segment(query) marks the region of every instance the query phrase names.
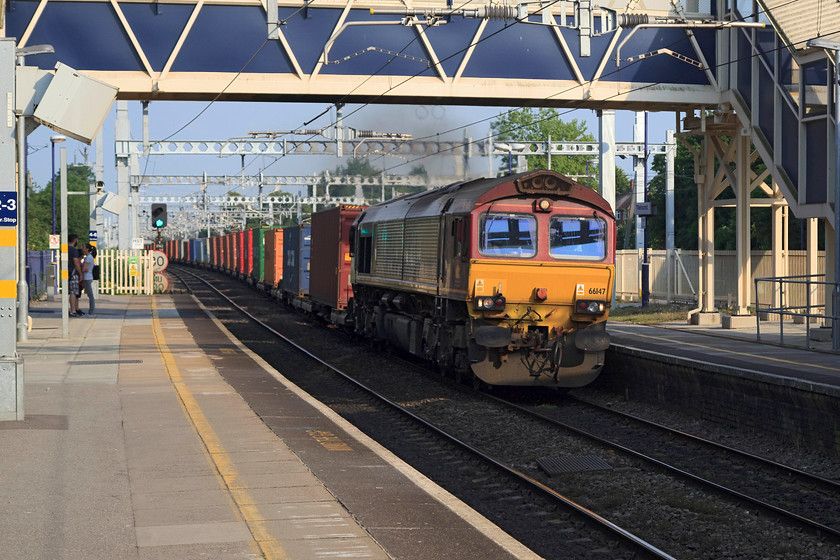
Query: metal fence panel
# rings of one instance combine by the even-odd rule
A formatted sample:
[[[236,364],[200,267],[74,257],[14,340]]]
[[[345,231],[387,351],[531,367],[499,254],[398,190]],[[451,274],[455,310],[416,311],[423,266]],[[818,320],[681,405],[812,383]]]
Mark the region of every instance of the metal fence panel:
[[[29,299],[38,299],[47,293],[48,282],[54,281],[53,258],[53,251],[49,250],[44,250],[40,251],[27,251],[27,282],[29,289]]]
[[[668,264],[666,250],[648,250],[651,297],[657,299],[675,299],[683,301],[697,301],[696,292],[699,282],[699,256],[697,251],[678,251],[682,266],[674,259]],[[642,258],[642,250],[616,250],[616,299],[637,302],[640,298],[640,269]],[[733,306],[737,296],[737,259],[735,251],[715,251],[714,256],[715,278],[715,298],[718,305]],[[751,285],[755,285],[753,279],[773,276],[773,257],[771,251],[751,251]],[[807,274],[807,251],[787,251],[784,257],[787,261],[787,276],[799,276]],[[806,304],[805,285],[790,285],[782,295],[784,305],[794,306]],[[812,287],[811,305],[824,305],[826,289],[822,285]],[[772,285],[765,283],[759,286],[759,297],[761,301],[772,300]],[[825,264],[825,254],[822,250],[818,255],[818,274],[824,274]]]

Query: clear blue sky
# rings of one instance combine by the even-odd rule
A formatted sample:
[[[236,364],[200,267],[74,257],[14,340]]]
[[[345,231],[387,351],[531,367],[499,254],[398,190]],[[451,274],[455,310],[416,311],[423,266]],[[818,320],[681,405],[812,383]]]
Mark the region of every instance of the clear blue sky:
[[[304,128],[304,123],[313,119],[305,128],[320,128],[333,122],[335,111],[325,104],[244,103],[167,102],[150,103],[150,140],[208,140],[218,141],[244,136],[253,131],[272,131]],[[474,140],[487,137],[491,120],[507,108],[428,106],[347,105],[344,110],[344,125],[363,130],[410,133],[416,139],[437,136],[448,140],[463,139],[465,127]],[[221,158],[213,155],[189,156],[156,156],[140,159],[140,172],[149,175],[199,175],[203,172],[213,175],[240,175],[241,161],[238,156]],[[305,175],[335,168],[343,163],[333,156],[288,156],[275,162],[273,157],[246,157],[246,175],[255,175],[263,168],[266,175]],[[48,185],[52,173],[50,137],[56,133],[42,125],[28,137],[29,151],[28,168],[38,188]],[[423,159],[400,166],[402,159],[376,157],[372,162],[375,167],[385,167],[389,173],[408,173],[413,165],[424,164],[431,174],[452,173],[451,157],[436,161]],[[114,140],[115,103],[104,123],[104,164],[106,191],[116,191]],[[676,127],[674,112],[650,113],[648,139],[652,144],[665,141],[665,131]],[[95,160],[95,147],[69,139],[56,148],[56,173],[59,166],[59,146],[67,147],[68,163],[80,162]],[[594,110],[560,110],[563,120],[577,119],[586,122],[588,131],[597,138],[598,124]],[[617,141],[632,141],[634,112],[617,111]],[[142,139],[141,102],[132,101],[128,103],[133,139]],[[194,190],[186,186],[174,187],[151,187],[144,194],[187,194]],[[471,174],[488,175],[488,161],[482,158],[471,158]],[[618,166],[630,170],[630,160],[618,160]]]

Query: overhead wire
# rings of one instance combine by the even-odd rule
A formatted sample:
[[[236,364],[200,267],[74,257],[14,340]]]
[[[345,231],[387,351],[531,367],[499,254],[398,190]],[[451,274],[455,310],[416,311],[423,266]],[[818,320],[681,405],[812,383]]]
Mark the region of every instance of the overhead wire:
[[[528,126],[569,114],[580,108],[571,108],[543,119],[537,119],[521,125],[505,129],[505,132],[512,132]],[[760,56],[757,52],[737,59],[723,62],[711,67],[701,68],[697,71],[715,70],[734,63],[748,60]],[[654,82],[623,91],[611,96],[606,96],[604,100],[610,99],[661,85],[666,82]],[[396,163],[385,169],[385,171],[391,170],[447,152],[443,150],[434,154],[427,154],[407,161]],[[557,96],[590,84],[592,80],[569,87],[564,90],[543,98],[544,101]],[[459,126],[439,134],[446,134],[472,126],[499,116],[489,117],[472,122],[468,124]],[[521,105],[502,114],[508,114],[521,108],[538,107],[543,106],[536,103]],[[764,50],[765,54],[785,49],[788,45],[783,45],[777,48]],[[477,144],[488,140],[490,136],[471,140],[471,144]],[[614,71],[601,76],[599,80],[621,71],[621,67]],[[687,39],[686,37],[673,42],[664,48],[670,47]],[[627,68],[642,61],[638,60],[630,63]],[[840,30],[839,30],[825,36],[840,34]],[[790,4],[797,0],[791,0],[785,4]],[[806,43],[807,40],[793,44]],[[748,17],[755,16],[751,13]],[[452,147],[449,151],[456,148]]]
[[[473,126],[494,118],[498,118],[503,115],[508,114],[516,110],[529,107],[540,107],[540,101],[547,101],[557,96],[582,87],[592,84],[595,80],[589,80],[566,88],[542,99],[528,104],[521,105],[517,107],[501,113],[495,117],[489,117],[471,122],[445,131],[419,138],[419,139],[430,138],[434,136],[438,137],[442,134],[447,134]],[[268,38],[266,40],[237,74],[221,92],[200,112],[183,126],[159,142],[165,141],[184,129],[201,116],[230,86],[237,77],[242,73],[265,46],[268,42]],[[387,93],[413,79],[427,72],[429,68],[426,68],[421,71],[407,77],[376,96],[374,100],[365,102],[342,118],[349,117],[374,103],[376,99],[384,98]],[[508,29],[521,21],[515,18],[511,23],[507,23],[499,29],[488,35],[482,37],[477,41],[441,60],[436,64],[441,64],[477,45],[491,38]],[[371,74],[351,91],[343,95],[337,104],[341,103],[366,83],[389,65],[397,57],[394,55],[375,72]],[[664,82],[655,82],[627,90],[605,98],[605,101],[609,99],[663,84]],[[430,154],[395,164],[385,170],[395,169],[431,157]],[[599,81],[623,70],[642,61],[640,60],[630,62],[625,66],[609,73],[602,75],[598,78]],[[276,158],[271,162],[260,169],[261,173],[273,165],[287,156],[287,153]],[[303,127],[332,110],[332,105],[311,119],[305,122]],[[759,10],[758,12],[745,16],[741,16],[741,20],[757,17],[766,10]],[[418,34],[398,52],[401,53],[420,38]],[[553,115],[549,118],[554,118],[568,114],[579,108],[573,108],[557,115]],[[727,61],[713,66],[714,70],[737,61]],[[540,8],[540,11],[548,8],[562,0],[555,0]],[[683,37],[666,46],[676,46],[679,43],[688,39],[688,37]],[[286,21],[312,3],[310,2],[286,18]],[[759,55],[755,54],[737,59],[739,61],[752,58]],[[486,141],[490,136],[473,141],[472,143],[476,143]],[[775,7],[776,8],[792,3],[797,0],[790,0],[790,1]],[[460,8],[467,5],[474,0],[469,0],[458,7]],[[508,128],[506,132],[514,131],[522,127]],[[712,69],[712,67],[707,68],[702,68],[698,71],[704,71]],[[248,164],[239,171],[241,171],[247,168],[251,164]],[[332,122],[329,126],[337,125],[337,122]],[[542,121],[538,120],[529,124],[534,124]],[[422,29],[420,33],[425,33],[426,29]],[[310,140],[316,136],[312,135]],[[384,157],[389,154],[383,154]],[[779,48],[787,48],[785,46]]]
[[[439,65],[448,60],[485,41],[506,30],[521,21],[517,19],[510,23],[506,24],[496,31],[486,36],[482,37],[477,41],[439,61]],[[464,129],[479,123],[484,122],[493,118],[498,118],[503,115],[522,108],[542,106],[538,100],[531,103],[519,106],[515,109],[511,109],[494,117],[489,117],[451,129],[442,134],[447,134],[455,131]],[[592,84],[596,80],[587,80],[587,81],[571,86],[544,98],[539,101],[544,101],[549,100],[557,96]],[[387,93],[426,72],[429,69],[425,69],[407,77],[404,80],[390,87],[385,91],[379,94],[376,98],[379,99],[385,96]],[[386,171],[405,166],[441,153],[441,152],[425,155],[398,163],[384,169]],[[604,99],[608,99],[660,85],[664,83],[660,81],[630,89]],[[598,78],[599,81],[614,74],[619,73],[624,69],[641,62],[641,60],[631,62],[622,68],[617,68],[616,70],[603,75]],[[345,118],[351,116],[374,102],[368,101],[357,108],[347,115],[342,117]],[[285,158],[287,154],[283,154],[261,169],[261,173],[277,162]],[[752,17],[756,18],[765,10],[760,10],[756,13],[741,17],[742,21]],[[683,41],[688,40],[687,36],[679,39],[666,46],[666,48],[674,46]],[[541,7],[535,14],[559,2],[561,0],[556,0]],[[473,144],[486,141],[490,136],[472,141]],[[400,52],[401,52],[420,37],[415,36]],[[569,109],[557,116],[563,116],[578,109]],[[442,133],[438,133],[417,139],[419,140],[438,136]],[[515,128],[506,129],[505,132],[511,132],[517,130],[522,127],[513,127]],[[793,3],[795,0],[790,0],[784,4],[782,4],[778,7]],[[372,78],[375,73],[367,77],[363,84]],[[319,114],[317,118],[329,111],[329,108]],[[541,121],[536,119],[529,124],[535,124]],[[380,68],[381,71],[390,61]],[[349,94],[347,94],[341,99],[345,99]],[[351,93],[361,86],[357,86]],[[330,126],[337,124],[333,122]],[[719,63],[716,68],[721,66]],[[702,72],[707,69],[701,69]],[[308,139],[314,138],[314,135]],[[387,154],[382,155],[384,158]],[[310,122],[315,119],[310,119]],[[723,64],[730,64],[728,62]]]

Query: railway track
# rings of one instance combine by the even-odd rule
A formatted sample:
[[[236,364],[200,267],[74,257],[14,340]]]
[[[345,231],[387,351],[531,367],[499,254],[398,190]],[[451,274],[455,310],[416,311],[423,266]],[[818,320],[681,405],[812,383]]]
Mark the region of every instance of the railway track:
[[[618,411],[569,395],[569,402],[547,414],[529,406],[522,406],[509,401],[505,403],[546,422],[574,432],[622,452],[628,453],[686,479],[770,512],[840,543],[840,483],[835,481],[651,421]]]
[[[566,535],[563,557],[586,557],[591,555],[613,558],[646,558],[669,559],[673,557],[618,526],[566,498],[559,493],[441,429],[375,390],[358,381],[337,367],[321,359],[263,322],[205,280],[190,271],[172,271],[191,293],[212,291],[277,339],[281,340],[295,353],[300,353],[316,364],[307,370],[320,370],[326,375],[310,376],[304,389],[320,400],[340,400],[342,409],[364,409],[369,430],[371,425],[397,428],[390,436],[412,450],[410,454],[432,456],[435,462],[449,472],[448,478],[455,476],[461,479],[457,484],[473,486],[472,502],[495,501],[504,510],[515,511],[517,516],[527,516],[529,526],[542,525],[549,533]],[[206,288],[196,288],[186,274],[202,282]],[[547,558],[552,557],[552,550],[535,551]],[[390,449],[395,452],[393,441]]]
[[[713,558],[737,554],[743,557],[801,557],[803,551],[816,551],[805,556],[831,558],[832,516],[817,517],[807,532],[756,516],[754,510],[765,505],[753,500],[747,513],[740,497],[721,498],[720,480],[711,491],[698,476],[686,476],[691,482],[675,482],[674,475],[651,474],[675,463],[677,469],[687,468],[684,459],[636,449],[640,445],[632,441],[628,418],[607,421],[615,411],[593,413],[588,404],[564,402],[549,406],[537,403],[517,409],[506,403],[490,401],[483,395],[444,384],[417,373],[394,372],[395,360],[386,356],[370,357],[365,350],[354,349],[346,338],[336,337],[344,342],[318,349],[318,354],[329,354],[329,362],[347,365],[355,377],[361,377],[403,408],[484,454],[541,487],[539,491],[497,479],[511,477],[483,464],[486,459],[449,458],[450,451],[442,452],[443,444],[426,436],[375,433],[377,424],[403,425],[407,420],[368,422],[358,411],[384,406],[348,402],[346,386],[334,395],[316,396],[325,403],[331,400],[338,411],[411,463],[545,557],[577,557],[566,553],[557,556],[557,539],[562,533],[564,542],[591,542],[590,519],[584,536],[568,537],[555,519],[544,530],[535,529],[554,517],[544,509],[535,516],[531,496],[549,491],[596,512],[652,544],[652,550],[640,554],[645,558],[666,552],[681,558]],[[581,470],[549,476],[535,465],[551,456],[603,458],[611,464],[600,470]],[[286,327],[303,322],[299,315],[273,311],[267,299],[253,294],[244,298],[259,298],[251,306],[268,321],[285,315]],[[789,507],[798,495],[807,503],[809,496],[790,487],[779,496],[788,496],[787,501],[775,499],[794,513],[795,524],[809,518],[808,509]],[[652,449],[682,448],[682,454],[715,457],[724,453],[674,445],[670,434]],[[625,554],[623,547],[615,548],[618,537],[610,536],[587,549],[619,558]],[[234,332],[247,321],[235,317],[227,302],[212,309]],[[699,463],[694,469],[737,471],[741,458],[732,463]],[[543,417],[560,414],[569,425],[564,436]],[[239,291],[244,287],[225,277],[215,276],[222,291]],[[321,380],[304,389],[313,393],[332,383]],[[769,473],[763,488],[772,487],[773,476],[786,479],[793,475]],[[593,433],[584,436],[579,433],[568,435],[569,427],[579,430],[582,426]],[[715,545],[724,537],[709,538],[710,530],[727,536],[730,541]],[[376,361],[361,368],[350,365],[354,360]],[[791,549],[780,553],[773,540]],[[639,435],[635,441],[654,440],[651,435]],[[829,490],[814,487],[815,497]],[[403,364],[399,368],[420,369],[415,365]],[[453,472],[465,475],[453,482]],[[325,331],[322,327],[309,325],[305,328]],[[399,451],[400,440],[410,448]],[[805,482],[805,492],[816,482]],[[501,506],[487,508],[491,501]],[[482,497],[488,486],[491,495]],[[377,376],[374,369],[386,372]],[[773,510],[775,516],[786,514]]]

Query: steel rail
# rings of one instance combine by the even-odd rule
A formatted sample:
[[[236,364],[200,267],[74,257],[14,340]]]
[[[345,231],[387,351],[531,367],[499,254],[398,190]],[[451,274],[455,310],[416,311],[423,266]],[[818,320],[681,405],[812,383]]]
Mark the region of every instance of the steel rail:
[[[220,291],[206,280],[188,270],[180,269],[203,283],[228,303],[254,322],[288,344],[352,384],[356,387],[394,410],[398,411],[437,435],[511,476],[520,482],[554,500],[622,539],[636,549],[655,558],[666,560],[676,560],[672,556],[584,507],[576,503],[536,480],[488,455],[432,424],[336,368],[261,321]],[[187,282],[171,268],[166,271],[174,275],[187,287]]]
[[[734,497],[765,509],[785,519],[791,519],[836,540],[840,540],[840,531],[785,509],[766,502],[712,481],[620,444],[553,418],[544,415],[499,397],[492,395],[486,394],[487,398],[504,404],[520,412],[548,423],[560,427],[578,435],[612,448],[658,466],[681,477],[711,488],[726,495]],[[836,482],[800,471],[823,483],[827,482],[840,487]],[[679,436],[689,436],[688,434],[652,423],[650,424],[667,430]],[[603,410],[635,420],[636,417],[608,409]],[[696,436],[690,436],[701,442],[706,443],[703,439]],[[582,403],[589,405],[592,404],[578,399]],[[768,460],[770,464],[779,465]]]

